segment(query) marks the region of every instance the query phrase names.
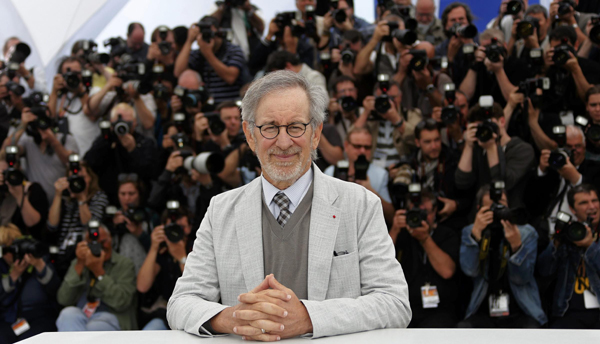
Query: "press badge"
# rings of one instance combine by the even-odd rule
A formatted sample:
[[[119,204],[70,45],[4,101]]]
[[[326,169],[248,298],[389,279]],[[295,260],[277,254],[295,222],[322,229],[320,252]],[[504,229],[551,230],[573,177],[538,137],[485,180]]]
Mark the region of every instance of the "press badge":
[[[30,329],[30,326],[27,321],[23,318],[19,318],[13,325],[12,323],[12,328],[16,336],[19,336],[24,333]]]
[[[509,295],[502,293],[499,295],[489,295],[489,305],[490,317],[501,317],[509,315]]]
[[[436,286],[432,286],[428,284],[425,284],[427,285],[421,287],[421,292],[423,308],[437,308],[440,301],[439,295]]]
[[[586,309],[595,309],[600,308],[600,305],[596,296],[590,291],[586,289],[583,294],[584,298],[584,304]]]
[[[93,315],[100,304],[100,300],[97,300],[93,302],[87,302],[83,309],[84,314],[89,318]]]

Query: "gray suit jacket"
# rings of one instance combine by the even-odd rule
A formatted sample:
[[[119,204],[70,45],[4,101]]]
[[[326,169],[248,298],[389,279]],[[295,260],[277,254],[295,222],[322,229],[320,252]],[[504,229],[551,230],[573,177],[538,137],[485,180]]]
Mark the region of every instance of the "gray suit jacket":
[[[325,175],[313,163],[314,177],[314,191],[310,224],[308,267],[308,300],[302,300],[313,323],[313,338],[383,328],[407,327],[412,315],[409,303],[407,284],[401,267],[395,258],[394,247],[387,232],[380,199],[360,185],[341,181]],[[264,278],[261,207],[262,203],[262,187],[260,177],[249,184],[214,197],[199,228],[192,252],[188,257],[182,277],[178,280],[167,307],[167,318],[171,328],[202,336],[212,335],[200,326],[227,307],[236,305],[238,295],[254,289]],[[334,252],[347,251],[348,254],[333,256]]]

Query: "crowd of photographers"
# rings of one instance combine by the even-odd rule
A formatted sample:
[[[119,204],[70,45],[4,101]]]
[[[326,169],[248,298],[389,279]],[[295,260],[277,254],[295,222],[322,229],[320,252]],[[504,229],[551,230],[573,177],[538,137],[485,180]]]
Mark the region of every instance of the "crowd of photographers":
[[[229,0],[215,4],[213,13],[188,27],[153,29],[150,44],[144,42],[145,29],[139,22],[128,25],[126,38],[116,37],[102,42],[111,53],[99,53],[95,41],[79,40],[59,65],[52,85],[46,86],[40,69],[23,67],[31,48],[15,36],[5,41],[0,76],[0,243],[0,321],[1,343],[9,343],[46,331],[166,329],[166,303],[183,269],[197,229],[213,196],[245,184],[260,174],[260,164],[243,137],[239,102],[252,79],[282,68],[299,73],[329,94],[328,119],[322,131],[316,164],[325,174],[362,185],[379,196],[391,238],[408,282],[413,317],[409,327],[600,328],[600,249],[598,238],[600,215],[600,85],[600,29],[600,15],[578,12],[578,0],[553,1],[548,8],[523,1],[501,1],[499,13],[482,33],[473,25],[474,15],[466,4],[455,2],[442,9],[438,20],[434,0],[378,1],[376,23],[368,23],[355,14],[352,0],[295,0],[297,11],[280,13],[269,22],[249,0]]]

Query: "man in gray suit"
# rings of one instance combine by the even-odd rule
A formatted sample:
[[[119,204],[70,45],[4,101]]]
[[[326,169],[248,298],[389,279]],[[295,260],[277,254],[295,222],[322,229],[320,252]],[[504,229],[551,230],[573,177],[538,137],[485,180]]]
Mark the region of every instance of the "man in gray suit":
[[[246,185],[214,197],[197,233],[197,238],[184,270],[168,303],[167,316],[171,328],[202,336],[211,336],[233,333],[253,340],[272,341],[301,335],[314,338],[382,328],[406,327],[411,319],[407,285],[401,266],[395,258],[392,242],[387,232],[380,199],[360,185],[344,182],[324,175],[312,162],[315,158],[325,115],[326,99],[322,89],[310,84],[302,77],[290,71],[277,71],[253,82],[242,102],[243,127],[249,146],[260,159],[263,175]]]

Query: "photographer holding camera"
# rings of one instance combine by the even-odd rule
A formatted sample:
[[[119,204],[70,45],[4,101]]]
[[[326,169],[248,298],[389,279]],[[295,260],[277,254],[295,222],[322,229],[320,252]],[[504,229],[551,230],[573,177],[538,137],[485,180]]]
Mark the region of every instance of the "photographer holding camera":
[[[135,109],[126,103],[119,103],[112,108],[110,119],[112,124],[110,132],[106,136],[102,135],[98,136],[84,158],[84,159],[99,177],[99,185],[106,192],[111,204],[117,204],[117,176],[122,173],[136,173],[147,185],[155,175],[156,151],[154,142],[136,131],[137,121],[135,115]]]
[[[16,82],[26,88],[26,96],[32,91],[46,92],[47,88],[44,69],[36,66],[31,68],[28,70],[25,66],[25,59],[30,55],[31,50],[27,44],[22,42],[18,37],[14,36],[6,40],[3,46],[3,51],[2,51],[5,63],[11,64],[11,62],[17,64],[12,66],[8,66],[11,71],[12,69],[19,80]]]
[[[478,190],[477,197],[478,211],[473,224],[463,228],[460,249],[460,264],[464,273],[473,278],[473,290],[465,319],[458,324],[458,328],[539,328],[547,322],[547,318],[542,309],[538,287],[534,275],[538,236],[536,230],[529,224],[515,224],[514,216],[508,207],[510,203],[503,187],[504,182],[495,182],[491,186],[485,185]]]
[[[396,210],[392,226],[389,233],[395,245],[396,255],[401,264],[409,286],[409,299],[411,303],[413,316],[408,328],[453,328],[456,323],[456,304],[458,296],[458,285],[455,275],[459,254],[460,241],[458,236],[452,229],[438,224],[436,217],[438,200],[428,188],[424,188],[409,205],[410,212],[405,209]]]
[[[70,168],[66,177],[59,178],[54,182],[55,191],[48,215],[47,227],[49,232],[56,233],[56,243],[59,249],[56,267],[60,277],[64,276],[69,265],[75,254],[75,246],[81,239],[86,228],[86,224],[93,218],[102,218],[108,202],[107,196],[98,185],[98,178],[86,162],[78,162],[76,172],[74,173],[75,168]]]
[[[333,48],[338,46],[342,40],[343,33],[348,30],[354,29],[359,31],[366,38],[374,26],[363,19],[354,15],[354,0],[338,0],[330,2],[331,10],[326,13],[323,18],[324,39],[329,39],[329,46]],[[325,46],[322,42],[318,45]]]
[[[90,88],[100,88],[104,86],[106,82],[114,72],[114,70],[106,65],[111,62],[109,54],[99,53],[97,51],[97,44],[92,40],[78,40],[73,45],[71,51],[71,56],[79,59],[85,62],[83,69],[92,72]]]
[[[22,230],[23,234],[33,236],[35,239],[43,241],[46,237],[47,232],[45,226],[46,219],[48,215],[48,201],[44,190],[39,183],[28,181],[19,166],[18,153],[18,148],[14,146],[9,146],[5,149],[15,149],[11,153],[6,155],[6,160],[0,160],[0,225],[4,225],[12,223]]]
[[[53,86],[48,101],[48,107],[53,119],[58,122],[62,120],[66,117],[68,130],[73,136],[82,155],[90,149],[93,141],[100,133],[97,123],[98,118],[89,106],[89,94],[85,87],[81,81],[81,74],[83,67],[83,62],[76,57],[65,57],[59,65],[58,71],[54,78]]]
[[[218,34],[218,21],[215,17],[205,16],[196,24],[192,25],[188,31],[188,38],[177,58],[175,64],[174,73],[177,78],[188,68],[196,71],[201,74],[206,86],[211,92],[216,104],[228,100],[234,100],[240,97],[240,91],[246,80],[245,79],[248,73],[246,60],[240,47],[229,42]],[[191,51],[191,45],[195,41],[199,44],[199,50]]]
[[[465,190],[473,188],[478,189],[494,180],[505,180],[509,204],[515,208],[523,207],[523,196],[527,173],[534,162],[534,152],[532,146],[517,137],[510,137],[505,131],[505,120],[502,108],[489,96],[481,96],[480,103],[471,108],[469,112],[467,129],[464,133],[465,143],[455,175],[456,187],[460,190]]]
[[[144,61],[148,54],[149,46],[148,44],[144,42],[145,31],[144,27],[141,23],[133,22],[128,25],[127,32],[126,46],[125,53],[129,54],[134,58],[139,61]]]
[[[598,137],[600,122],[600,86],[595,85],[586,92],[586,109],[588,122],[583,129],[586,136],[586,158],[591,160],[600,161],[600,137]]]
[[[309,83],[319,86],[323,89],[324,93],[327,93],[326,79],[321,73],[311,68],[307,65],[301,62],[298,56],[287,51],[277,51],[270,54],[267,61],[266,70],[267,73],[279,70],[290,70],[301,75],[308,80]]]
[[[2,250],[2,259],[0,259],[0,274],[2,281],[0,285],[0,299],[3,300],[0,312],[0,331],[1,335],[0,344],[10,344],[44,332],[52,332],[56,331],[55,321],[58,313],[58,306],[56,302],[56,294],[61,282],[52,265],[44,254],[36,250],[40,243],[23,237],[17,226],[9,224],[0,226],[0,246]],[[14,328],[17,323],[22,328]],[[15,246],[17,247],[18,255],[14,251]]]
[[[569,190],[567,197],[570,209],[574,216],[570,217],[566,214],[562,224],[563,228],[555,234],[554,239],[541,254],[538,259],[538,266],[540,275],[553,278],[556,284],[552,298],[550,328],[561,329],[600,329],[600,314],[599,310],[600,294],[600,260],[598,238],[598,231],[600,219],[600,207],[597,189],[588,184],[581,184]]]
[[[515,56],[525,61],[529,60],[530,54],[533,49],[538,49],[547,50],[549,47],[548,22],[548,10],[540,4],[535,4],[528,7],[525,13],[525,18],[514,20],[511,30],[510,38],[507,45],[507,56]]]
[[[188,239],[191,232],[191,222],[187,209],[179,207],[178,201],[167,201],[167,203],[176,202],[177,208],[165,210],[161,221],[164,225],[156,226],[151,235],[152,242],[144,263],[137,276],[137,291],[143,294],[151,291],[154,297],[151,304],[142,305],[142,313],[153,318],[144,326],[143,330],[169,330],[166,315],[166,304],[172,293],[178,278],[182,275],[189,250]],[[152,309],[152,312],[144,311],[144,307]]]
[[[511,56],[506,56],[506,47],[503,34],[500,30],[494,29],[488,29],[480,35],[481,46],[476,49],[475,56],[475,61],[471,66],[460,86],[460,90],[466,94],[472,105],[478,100],[480,96],[488,94],[493,96],[495,100],[503,107],[508,99],[511,92],[518,88],[515,85],[517,85],[526,78],[529,72],[526,65],[521,61]]]
[[[352,127],[349,132],[344,143],[344,150],[348,158],[348,169],[347,173],[348,181],[352,181],[363,186],[380,198],[383,207],[384,217],[388,223],[392,223],[393,219],[394,210],[387,186],[389,179],[389,174],[384,168],[370,163],[373,155],[374,141],[371,133],[369,129],[364,127]],[[332,165],[325,169],[324,174],[331,176],[336,176],[335,173],[337,167]],[[365,171],[364,165],[359,167],[363,170],[359,172],[357,167],[361,163],[367,162],[368,167]],[[366,172],[365,175],[359,175]]]
[[[565,130],[563,139],[557,138],[559,148],[555,150],[542,149],[538,167],[535,174],[528,184],[526,195],[532,195],[526,198],[531,215],[539,217],[540,224],[535,227],[541,230],[540,243],[545,243],[555,233],[556,219],[558,212],[562,212],[572,215],[568,203],[567,195],[570,190],[583,183],[588,183],[600,188],[600,164],[586,158],[586,147],[584,133],[578,126],[568,125]]]
[[[174,32],[167,27],[163,25],[158,27],[152,32],[151,39],[151,43],[149,46],[146,60],[154,63],[163,65],[165,67],[174,65],[177,55]]]
[[[585,41],[587,37],[586,33],[581,30],[585,28],[588,21],[593,14],[591,13],[581,13],[575,10],[579,3],[579,0],[553,0],[549,8],[550,20],[549,27],[555,29],[556,27],[565,26],[573,27],[577,37],[576,39],[577,43],[572,44],[578,47]]]
[[[72,262],[58,291],[57,300],[65,308],[61,311],[56,323],[59,332],[64,331],[108,331],[133,330],[137,328],[136,311],[137,299],[135,285],[136,276],[133,263],[127,258],[120,255],[112,250],[112,242],[110,233],[104,225],[100,225],[95,232],[98,237],[92,238],[90,234],[91,230],[86,233],[85,240],[77,243],[76,257]],[[91,245],[94,241],[101,246],[99,252],[94,255]]]
[[[419,41],[427,41],[436,46],[444,41],[445,38],[444,31],[441,20],[436,17],[436,8],[435,1],[431,0],[417,0],[415,7],[415,18],[418,22],[417,35]]]

